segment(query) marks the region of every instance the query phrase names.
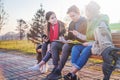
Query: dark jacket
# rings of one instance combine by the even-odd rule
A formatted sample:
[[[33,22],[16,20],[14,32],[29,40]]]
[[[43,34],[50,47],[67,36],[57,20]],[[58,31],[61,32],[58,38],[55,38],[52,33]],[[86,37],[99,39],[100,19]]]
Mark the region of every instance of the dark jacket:
[[[86,35],[87,27],[87,20],[83,17],[81,17],[80,20],[80,24],[77,31],[85,35]],[[82,42],[85,42],[83,40],[79,39],[70,33],[69,32],[70,31],[75,30],[75,22],[72,21],[69,25],[68,32],[68,37],[69,35],[70,37],[69,38],[73,39],[73,38],[78,40]]]

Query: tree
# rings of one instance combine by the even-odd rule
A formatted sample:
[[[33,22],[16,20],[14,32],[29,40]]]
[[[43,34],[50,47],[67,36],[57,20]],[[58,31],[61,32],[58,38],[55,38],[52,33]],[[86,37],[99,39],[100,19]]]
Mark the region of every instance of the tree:
[[[0,0],[0,31],[5,24],[6,19],[7,21],[7,14],[4,9],[4,4],[3,6],[2,0]]]
[[[16,30],[19,31],[19,37],[21,41],[25,35],[25,31],[28,27],[28,26],[24,20],[22,19],[18,19],[20,20],[17,20],[18,25]]]
[[[31,38],[37,41],[38,40],[39,42],[39,37],[40,39],[43,34],[44,34],[44,30],[46,25],[45,14],[45,10],[43,10],[42,5],[39,6],[42,7],[38,10],[34,16],[33,20],[32,18],[33,24],[32,22],[31,27],[28,33],[27,34],[28,39],[32,39]]]

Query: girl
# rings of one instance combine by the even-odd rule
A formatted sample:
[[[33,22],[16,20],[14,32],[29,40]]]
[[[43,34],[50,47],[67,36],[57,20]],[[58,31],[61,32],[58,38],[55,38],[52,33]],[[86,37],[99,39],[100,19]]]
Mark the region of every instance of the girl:
[[[51,54],[50,47],[51,42],[52,42],[59,39],[59,38],[64,37],[65,32],[66,32],[65,28],[64,23],[58,20],[57,21],[56,14],[54,12],[50,11],[46,13],[47,27],[47,32],[46,30],[47,34],[46,32],[47,35],[48,36],[43,39],[45,42],[44,44],[43,42],[42,49],[42,53],[41,53],[43,56],[43,58],[40,63],[30,68],[32,70],[39,70],[42,66],[43,65],[51,58]],[[50,43],[45,43],[48,42]]]

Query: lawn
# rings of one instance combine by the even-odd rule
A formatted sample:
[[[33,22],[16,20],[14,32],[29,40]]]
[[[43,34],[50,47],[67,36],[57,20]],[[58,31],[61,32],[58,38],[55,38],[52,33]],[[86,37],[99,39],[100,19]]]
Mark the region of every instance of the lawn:
[[[23,40],[8,40],[4,41],[0,41],[0,48],[2,49],[15,50],[21,51],[25,53],[32,54],[36,53],[35,52],[35,43],[34,45],[31,41]]]
[[[120,23],[112,23],[114,24],[110,24],[110,29],[116,31],[114,30],[119,31],[120,31]]]

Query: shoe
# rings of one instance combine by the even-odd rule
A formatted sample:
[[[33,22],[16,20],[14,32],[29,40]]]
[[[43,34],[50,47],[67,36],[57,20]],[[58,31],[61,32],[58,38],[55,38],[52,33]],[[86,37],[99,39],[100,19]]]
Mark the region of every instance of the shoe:
[[[47,78],[52,74],[54,73],[52,72],[54,72],[56,68],[52,68],[54,69],[50,72],[52,73],[49,73],[46,77]]]
[[[52,73],[48,74],[50,75],[46,77],[49,79],[52,80],[58,80],[59,77],[61,77],[61,71],[59,69],[55,69]]]
[[[64,76],[64,80],[70,80],[72,75],[73,74],[69,73],[68,74]]]
[[[73,77],[72,73],[68,73],[68,74],[64,76],[64,80],[80,80],[78,77],[77,79],[77,75],[74,75]]]
[[[40,69],[41,74],[42,73],[46,73],[48,71],[48,67],[47,64],[45,64],[41,66]]]
[[[27,69],[29,69],[35,71],[41,70],[40,69],[40,68],[38,64],[34,66]]]

